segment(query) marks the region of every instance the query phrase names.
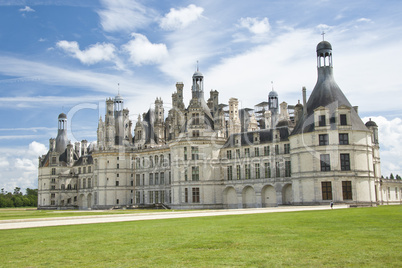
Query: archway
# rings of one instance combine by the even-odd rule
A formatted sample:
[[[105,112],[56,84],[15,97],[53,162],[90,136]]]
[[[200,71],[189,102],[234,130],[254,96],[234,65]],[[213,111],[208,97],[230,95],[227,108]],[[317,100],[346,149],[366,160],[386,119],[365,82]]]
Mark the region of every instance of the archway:
[[[251,186],[247,186],[243,189],[242,194],[242,200],[243,208],[255,208],[256,206],[256,198],[255,191]]]
[[[274,187],[270,185],[266,185],[268,186],[264,186],[261,193],[262,203],[262,207],[270,207],[277,206],[277,198],[276,191]]]
[[[283,205],[289,205],[293,203],[293,199],[292,186],[291,184],[288,184],[284,186],[282,190],[282,197]]]
[[[227,187],[224,191],[224,206],[229,209],[238,208],[238,205],[237,194],[234,188],[232,187]]]
[[[87,199],[86,199],[84,194],[80,194],[78,197],[78,205],[80,210],[83,209],[87,209]]]
[[[92,206],[92,194],[88,194],[87,199],[87,208],[91,208]]]

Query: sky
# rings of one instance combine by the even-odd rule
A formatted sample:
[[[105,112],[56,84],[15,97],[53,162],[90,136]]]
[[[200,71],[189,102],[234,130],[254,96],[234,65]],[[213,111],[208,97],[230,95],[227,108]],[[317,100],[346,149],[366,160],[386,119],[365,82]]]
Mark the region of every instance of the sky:
[[[84,140],[95,141],[98,119],[105,114],[105,100],[120,93],[135,125],[138,115],[151,108],[157,96],[163,99],[166,113],[170,106],[176,82],[184,82],[184,102],[188,104],[191,94],[191,78],[197,66],[204,75],[205,98],[209,98],[209,90],[218,90],[220,103],[228,103],[229,97],[239,98],[241,108],[253,108],[255,104],[265,101],[272,87],[279,93],[279,101],[295,104],[302,99],[302,86],[306,87],[308,97],[314,87],[317,77],[315,46],[324,38],[332,44],[335,80],[352,104],[359,107],[359,114],[365,123],[370,117],[379,127],[379,131],[382,174],[386,177],[391,173],[402,175],[402,67],[402,1],[396,0],[291,0],[287,1],[275,0],[220,1],[212,0],[185,1],[181,0],[104,0],[96,1],[68,0],[1,0],[0,6],[0,187],[10,192],[17,186],[22,189],[37,188],[37,176],[38,156],[47,153],[50,138],[57,137],[57,117],[62,111],[68,115],[68,137],[72,142]]]

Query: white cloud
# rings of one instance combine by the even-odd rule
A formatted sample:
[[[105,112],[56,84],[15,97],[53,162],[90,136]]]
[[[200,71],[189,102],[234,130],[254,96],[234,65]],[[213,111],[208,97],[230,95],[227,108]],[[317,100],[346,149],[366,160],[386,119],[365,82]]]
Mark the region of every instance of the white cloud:
[[[189,25],[191,23],[199,19],[201,16],[204,10],[202,7],[198,7],[194,4],[190,4],[188,7],[180,8],[179,9],[171,8],[169,13],[166,14],[160,21],[160,27],[165,30],[173,30],[182,29]]]
[[[372,20],[367,18],[361,18],[356,21],[358,22],[372,22]]]
[[[19,9],[20,12],[34,12],[36,11],[28,6],[24,6],[26,7],[24,8]]]
[[[251,33],[258,35],[265,34],[269,32],[270,30],[270,26],[268,18],[264,18],[260,20],[257,18],[252,18],[249,17],[245,18],[241,18],[239,21],[239,27],[248,29]]]
[[[100,2],[104,5],[104,9],[98,11],[101,20],[101,24],[104,30],[109,32],[120,31],[131,31],[145,26],[152,22],[157,15],[153,10],[148,8],[134,0],[103,0]]]
[[[130,60],[133,64],[137,65],[150,64],[154,64],[162,62],[162,60],[168,56],[168,52],[167,48],[165,44],[154,44],[149,41],[146,36],[137,33],[133,33],[134,40],[129,41],[128,43],[122,46],[123,50],[130,54]]]
[[[73,57],[78,59],[84,64],[90,65],[97,63],[101,61],[112,61],[115,57],[115,47],[113,44],[103,43],[97,43],[84,50],[80,50],[77,41],[70,41],[71,42],[64,40],[57,42],[56,46],[68,53]]]

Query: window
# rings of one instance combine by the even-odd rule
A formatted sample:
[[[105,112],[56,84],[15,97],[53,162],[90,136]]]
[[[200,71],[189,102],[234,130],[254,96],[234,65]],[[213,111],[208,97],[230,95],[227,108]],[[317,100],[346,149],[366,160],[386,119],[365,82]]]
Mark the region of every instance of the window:
[[[258,179],[260,178],[260,164],[259,163],[255,163],[255,178]]]
[[[152,169],[153,166],[153,157],[151,156],[149,156],[149,160],[150,164],[149,164]]]
[[[236,171],[237,175],[236,173],[237,179],[238,180],[242,179],[241,178],[241,167],[242,166],[238,165],[236,167]]]
[[[285,161],[285,177],[291,177],[291,161]]]
[[[351,181],[342,181],[342,188],[343,196],[343,200],[352,200],[352,188]]]
[[[155,185],[158,185],[159,183],[159,173],[155,173]]]
[[[56,157],[52,157],[52,164],[56,164],[57,160],[57,158]]]
[[[193,120],[193,125],[199,125],[199,120],[200,122],[199,117],[199,113],[194,113],[192,114]]]
[[[51,179],[51,183],[55,183],[57,181],[55,180],[57,179],[53,178]]]
[[[328,154],[322,154],[321,153],[320,158],[321,171],[329,171],[331,170],[330,165],[330,155]]]
[[[275,154],[278,155],[279,153],[279,145],[275,145]]]
[[[279,162],[276,162],[275,165],[276,173],[276,177],[280,177],[280,167]]]
[[[92,182],[91,178],[88,178],[88,188],[91,188],[92,186]],[[71,189],[71,184],[68,185],[69,189]]]
[[[319,145],[328,145],[329,143],[329,138],[328,134],[320,134],[319,137]]]
[[[185,181],[188,181],[188,173],[186,168],[184,171],[184,177]]]
[[[119,164],[117,164],[116,168],[119,169]],[[84,174],[85,172],[85,167],[84,169]]]
[[[55,205],[55,200],[51,200],[51,205]]]
[[[148,192],[149,198],[149,203],[154,203],[153,192],[154,191],[150,191]]]
[[[245,147],[244,152],[245,157],[250,157],[250,148],[246,148]]]
[[[319,126],[325,126],[326,124],[326,119],[325,115],[319,115]]]
[[[240,149],[236,149],[236,158],[240,158]]]
[[[398,189],[399,188],[395,187],[395,198],[398,199]]]
[[[257,147],[258,148],[254,148],[254,152],[255,150],[254,155],[256,157],[260,156],[259,155],[259,148]]]
[[[83,179],[83,188],[86,188],[86,179]]]
[[[79,175],[81,172],[81,168],[79,166],[78,171]]]
[[[119,186],[119,181],[116,181],[116,186]],[[84,182],[85,184],[85,181]],[[85,187],[84,186],[84,188],[85,188]]]
[[[198,152],[199,154],[198,147],[191,147],[192,160],[197,160],[199,159]]]
[[[192,133],[193,137],[199,137],[200,135],[200,134],[199,130],[194,130]]]
[[[251,178],[250,174],[251,176],[250,168],[250,164],[245,164],[245,179],[249,179]]]
[[[340,133],[339,136],[339,144],[342,145],[348,145],[349,143],[348,134],[346,133]]]
[[[192,202],[195,203],[200,203],[200,193],[199,188],[192,188]]]
[[[135,195],[136,195],[135,201],[136,199],[136,204],[140,204],[141,200],[140,195],[141,195],[140,191],[136,191]]]
[[[347,125],[347,115],[345,114],[340,114],[340,125]]]
[[[159,162],[158,156],[155,156],[154,159],[155,159],[154,164],[155,162],[155,166],[158,166]]]
[[[232,159],[232,152],[233,151],[229,150],[227,152],[227,159]]]
[[[186,203],[188,203],[188,188],[183,189],[185,190],[185,194],[184,201]]]
[[[56,175],[56,168],[52,168],[51,173],[51,175]]]
[[[269,156],[270,154],[270,147],[268,146],[264,146],[264,156]]]
[[[136,174],[136,186],[140,186],[141,185],[140,180],[140,174]]]
[[[350,169],[350,155],[348,154],[340,154],[341,170],[344,171],[349,171]]]
[[[165,175],[164,177],[164,172],[161,172],[160,175],[160,184],[163,185],[165,184],[164,179]]]
[[[159,203],[159,191],[155,191],[155,203]]]
[[[187,160],[187,147],[184,147],[184,160]]]
[[[116,202],[116,204],[119,204],[119,199],[117,199]]]
[[[228,166],[227,169],[227,178],[228,180],[232,180],[232,166]]]
[[[91,166],[88,166],[88,173],[91,173]]]
[[[270,178],[271,176],[271,172],[270,163],[264,163],[265,170],[264,174],[265,172],[265,178]]]
[[[327,182],[323,181],[325,182],[321,182],[322,194],[322,199],[325,200],[332,200],[332,187],[331,182]]]
[[[53,192],[51,195],[51,198],[55,198],[55,194]]]
[[[150,173],[149,176],[149,185],[153,185],[153,173]]]
[[[290,152],[290,144],[284,144],[284,154],[289,154]]]
[[[193,166],[192,169],[192,181],[199,181],[199,166]]]

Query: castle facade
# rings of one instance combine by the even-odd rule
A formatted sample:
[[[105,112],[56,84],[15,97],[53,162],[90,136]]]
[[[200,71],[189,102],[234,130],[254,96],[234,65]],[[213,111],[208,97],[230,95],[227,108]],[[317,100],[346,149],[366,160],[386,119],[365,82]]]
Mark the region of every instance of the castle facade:
[[[371,120],[364,124],[358,114],[357,107],[352,106],[334,80],[332,61],[332,46],[328,41],[322,41],[317,46],[317,63],[318,77],[316,85],[308,99],[303,87],[303,102],[292,106],[285,102],[279,103],[278,93],[273,90],[269,92],[268,97],[252,109],[240,108],[237,98],[230,98],[227,104],[219,104],[219,91],[211,91],[206,102],[204,96],[204,75],[197,70],[192,76],[191,99],[188,106],[183,103],[184,85],[179,82],[172,96],[172,106],[167,113],[166,118],[162,99],[156,98],[154,107],[139,117],[133,126],[121,95],[106,100],[106,113],[104,119],[100,118],[98,125],[96,146],[89,146],[86,140],[72,144],[67,138],[67,116],[63,113],[58,116],[58,134],[56,139],[50,139],[48,154],[39,157],[38,196],[38,208],[43,209],[102,209],[158,206],[179,209],[208,209],[327,204],[331,202],[355,205],[374,205],[379,203],[401,201],[402,189],[400,184],[387,187],[381,180],[378,132],[377,124]]]

